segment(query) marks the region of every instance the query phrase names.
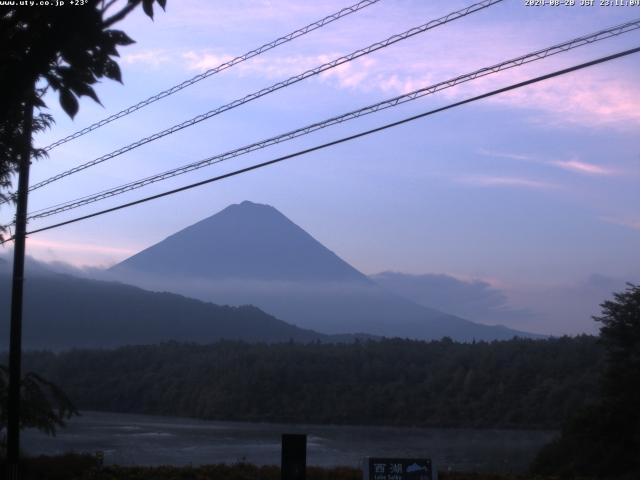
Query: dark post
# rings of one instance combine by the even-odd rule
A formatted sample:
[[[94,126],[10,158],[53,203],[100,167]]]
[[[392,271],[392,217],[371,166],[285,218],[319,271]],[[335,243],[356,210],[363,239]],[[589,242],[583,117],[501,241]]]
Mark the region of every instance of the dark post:
[[[23,129],[24,144],[18,168],[18,187],[16,209],[14,244],[14,255],[12,287],[10,335],[9,370],[9,386],[7,410],[8,415],[7,426],[7,464],[9,480],[19,480],[20,421],[21,348],[24,265],[25,251],[26,221],[32,134],[33,110],[33,104],[30,99],[25,106]]]
[[[305,480],[306,476],[306,435],[302,434],[282,434],[281,479],[282,480]]]

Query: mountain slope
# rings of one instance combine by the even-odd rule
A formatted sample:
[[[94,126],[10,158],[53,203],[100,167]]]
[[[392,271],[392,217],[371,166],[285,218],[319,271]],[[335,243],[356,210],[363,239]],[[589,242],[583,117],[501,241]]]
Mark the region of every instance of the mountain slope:
[[[24,314],[23,343],[26,348],[59,350],[74,347],[110,347],[122,345],[147,344],[169,341],[183,341],[208,343],[221,339],[273,342],[295,340],[304,342],[341,340],[290,325],[271,316],[252,306],[233,307],[216,305],[169,293],[156,293],[117,283],[83,279],[61,274],[29,275],[26,281]],[[9,312],[10,276],[3,272],[0,276],[0,306],[5,312]],[[4,321],[0,333],[0,344],[8,345],[8,321]]]
[[[353,281],[370,284],[368,279],[325,247],[271,206],[254,204],[245,200],[242,204],[232,205],[215,215],[186,228],[129,258],[112,268],[114,272],[132,270],[159,275],[171,275],[213,279],[242,279],[278,281]]]
[[[438,339],[446,335],[458,340],[502,339],[530,335],[503,327],[476,324],[455,316],[422,306],[384,290],[332,252],[272,207],[245,201],[228,207],[220,212],[178,232],[113,267],[110,271],[118,280],[156,290],[166,290],[217,303],[253,304],[290,323],[327,334],[362,332],[370,334],[425,339]]]

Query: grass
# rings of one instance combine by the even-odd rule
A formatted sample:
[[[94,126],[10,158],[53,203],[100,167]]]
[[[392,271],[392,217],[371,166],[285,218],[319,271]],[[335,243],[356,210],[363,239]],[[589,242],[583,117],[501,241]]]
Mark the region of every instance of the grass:
[[[257,466],[249,463],[207,465],[195,467],[173,467],[169,466],[153,467],[130,467],[112,466],[100,467],[95,457],[88,455],[67,454],[59,456],[39,456],[25,459],[23,480],[280,480],[280,468],[276,466]],[[362,473],[358,468],[346,467],[325,468],[315,467],[307,467],[307,480],[362,480]],[[550,477],[542,477],[495,474],[453,473],[440,473],[439,480],[554,480]],[[0,465],[3,472],[5,465]]]

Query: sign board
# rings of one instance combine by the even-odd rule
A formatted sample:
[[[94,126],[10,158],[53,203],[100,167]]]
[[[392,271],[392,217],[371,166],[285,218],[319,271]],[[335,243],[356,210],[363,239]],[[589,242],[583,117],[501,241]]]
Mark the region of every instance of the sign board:
[[[430,459],[402,458],[366,458],[364,465],[364,480],[437,480],[437,473]]]
[[[303,434],[282,434],[282,441],[281,464],[281,480],[305,480],[306,476],[306,454],[307,436]]]

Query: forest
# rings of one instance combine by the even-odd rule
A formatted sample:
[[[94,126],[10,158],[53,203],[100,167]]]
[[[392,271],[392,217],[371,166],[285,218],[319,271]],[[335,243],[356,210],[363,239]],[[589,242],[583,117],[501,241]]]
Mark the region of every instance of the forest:
[[[233,341],[222,341],[207,345],[173,342],[147,346],[131,346],[108,350],[75,350],[58,353],[41,351],[26,353],[24,360],[25,371],[34,371],[60,386],[80,410],[184,416],[220,420],[412,426],[484,427],[557,429],[570,414],[596,400],[599,394],[598,379],[604,363],[604,350],[595,336],[584,336],[539,340],[514,339],[509,341],[456,343],[447,338],[430,342],[395,339],[376,341],[359,341],[350,344],[300,343],[255,344]]]

